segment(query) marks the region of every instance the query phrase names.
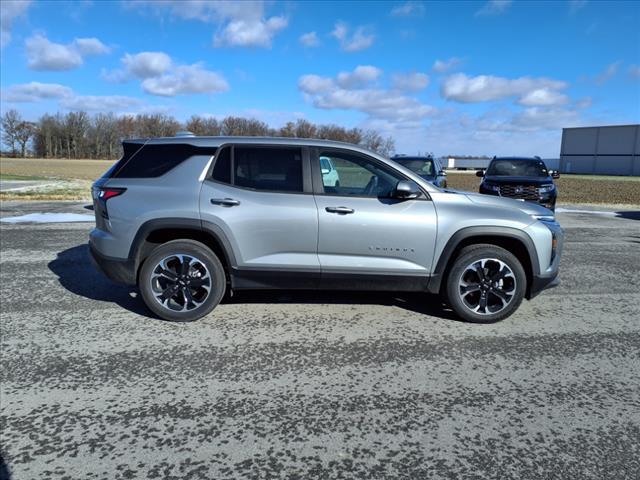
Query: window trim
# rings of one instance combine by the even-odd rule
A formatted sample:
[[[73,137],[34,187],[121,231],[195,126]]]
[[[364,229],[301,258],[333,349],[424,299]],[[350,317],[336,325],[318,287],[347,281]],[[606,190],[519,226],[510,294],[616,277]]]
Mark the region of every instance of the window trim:
[[[423,187],[412,179],[408,177],[403,173],[389,165],[373,157],[357,151],[342,148],[330,147],[311,147],[311,165],[314,195],[345,198],[366,198],[376,200],[396,200],[404,202],[409,201],[431,201],[431,197]],[[383,168],[391,169],[397,175],[406,181],[416,184],[422,193],[420,197],[413,199],[396,199],[392,197],[382,197],[366,195],[347,195],[335,193],[325,193],[320,164],[320,151],[325,152],[333,152],[362,157]]]
[[[252,143],[225,143],[218,146],[213,162],[211,164],[206,176],[205,181],[241,190],[260,193],[271,193],[301,195],[313,195],[311,176],[311,164],[310,160],[309,147],[305,145],[272,144]],[[297,149],[301,152],[302,172],[302,183],[303,191],[294,191],[272,190],[258,189],[235,185],[235,147],[261,148]],[[214,168],[220,153],[225,147],[231,148],[230,157],[230,173],[231,183],[226,183],[215,180],[212,176]]]

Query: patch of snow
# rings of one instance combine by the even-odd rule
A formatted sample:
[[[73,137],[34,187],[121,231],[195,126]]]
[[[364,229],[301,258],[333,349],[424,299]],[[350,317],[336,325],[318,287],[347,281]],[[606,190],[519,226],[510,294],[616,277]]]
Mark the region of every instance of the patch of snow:
[[[556,208],[555,213],[570,213],[589,214],[598,215],[613,216],[617,216],[616,212],[612,211],[608,211],[586,210],[572,209],[560,208]]]
[[[59,223],[82,222],[94,222],[95,219],[93,215],[78,214],[72,213],[32,213],[27,215],[1,218],[0,222],[10,223],[14,224],[21,223]]]

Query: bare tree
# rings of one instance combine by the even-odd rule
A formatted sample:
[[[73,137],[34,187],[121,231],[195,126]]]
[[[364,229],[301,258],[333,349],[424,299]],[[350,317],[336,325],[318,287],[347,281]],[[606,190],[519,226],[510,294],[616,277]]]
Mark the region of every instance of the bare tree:
[[[395,141],[390,137],[385,138],[377,132],[373,130],[367,130],[362,134],[362,138],[360,144],[366,148],[388,157],[395,151]]]
[[[35,124],[31,122],[21,121],[17,126],[15,134],[16,141],[20,147],[20,156],[25,158],[27,151],[27,145],[34,135],[35,131]]]
[[[298,119],[295,125],[295,136],[299,138],[318,138],[318,128],[314,125],[308,121],[304,119]]]
[[[287,122],[284,126],[279,129],[278,134],[279,136],[284,137],[295,137],[296,135],[296,128],[294,123],[292,122]]]
[[[118,158],[122,153],[121,140],[131,138],[146,138],[172,136],[180,130],[185,128],[197,135],[218,136],[276,136],[306,138],[321,138],[359,144],[384,155],[390,155],[394,149],[394,140],[390,137],[385,138],[373,130],[349,129],[334,124],[324,125],[317,125],[303,119],[287,123],[279,129],[272,129],[264,122],[256,119],[233,116],[228,116],[220,121],[214,118],[194,115],[183,126],[173,117],[161,114],[117,116],[111,113],[90,116],[85,112],[72,112],[65,114],[43,115],[35,125],[23,125],[23,135],[20,143],[16,134],[22,120],[17,111],[9,112],[2,118],[3,132],[3,141],[16,153],[18,144],[24,155],[29,145],[29,140],[33,139],[33,149],[37,155],[48,158]]]
[[[17,152],[16,148],[16,144],[18,140],[17,137],[19,126],[23,121],[18,111],[14,109],[9,109],[3,116],[1,121],[2,129],[2,142],[11,149],[12,155],[15,156]]]

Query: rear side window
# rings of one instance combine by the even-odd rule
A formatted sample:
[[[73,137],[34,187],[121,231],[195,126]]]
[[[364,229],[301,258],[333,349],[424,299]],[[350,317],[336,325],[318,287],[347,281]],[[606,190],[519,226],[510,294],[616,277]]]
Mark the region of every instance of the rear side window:
[[[187,144],[148,144],[139,149],[127,158],[127,143],[124,143],[125,155],[113,172],[111,176],[117,178],[144,178],[159,177],[194,155],[213,155],[215,152],[215,148],[209,147],[199,147]]]

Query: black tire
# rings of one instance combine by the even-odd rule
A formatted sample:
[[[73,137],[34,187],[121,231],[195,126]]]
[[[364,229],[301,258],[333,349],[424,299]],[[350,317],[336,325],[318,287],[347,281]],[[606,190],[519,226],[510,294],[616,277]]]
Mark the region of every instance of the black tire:
[[[338,179],[335,183],[334,188],[338,188],[340,187],[340,183]]]
[[[462,249],[450,268],[446,279],[444,292],[446,300],[456,314],[466,321],[477,323],[495,323],[508,317],[517,310],[523,299],[527,288],[525,271],[519,260],[510,252],[500,247],[489,244],[470,245]],[[510,271],[507,275],[498,280],[500,287],[491,279],[496,278],[503,269],[499,262],[507,266]],[[489,258],[485,263],[485,268],[479,268],[483,273],[476,273],[470,268],[475,262],[477,267],[481,261]],[[466,293],[464,301],[462,290],[468,288],[460,285],[461,280],[470,286],[470,293]],[[471,307],[475,305],[477,300],[478,312],[474,312]],[[501,300],[498,295],[506,296],[508,302]],[[475,291],[475,279],[476,277],[479,289]],[[484,301],[484,307],[480,301]]]
[[[224,295],[226,288],[226,278],[223,266],[218,258],[208,247],[201,243],[193,240],[184,239],[171,241],[156,247],[143,263],[138,279],[138,286],[145,304],[151,311],[162,319],[178,322],[189,322],[197,320],[208,314],[217,306]],[[175,268],[168,268],[169,274],[174,275],[176,280],[166,280],[164,276],[158,276],[158,265],[162,260],[174,256],[181,256],[166,262],[169,266],[173,264]],[[175,288],[175,295],[168,300],[165,307],[156,296],[168,290],[167,284]],[[187,266],[187,272],[181,276],[175,273],[185,264],[190,265],[191,259],[197,259],[195,266]],[[196,286],[186,286],[192,282],[207,283],[207,277],[209,290],[205,297],[206,287]],[[181,311],[172,309],[171,304],[178,309],[181,299],[185,308],[194,307]],[[189,260],[180,263],[180,258]],[[196,300],[202,300],[196,307]],[[160,286],[161,281],[167,282]],[[202,279],[196,277],[199,273]],[[187,295],[192,299],[187,301]],[[179,280],[183,282],[178,285]]]

